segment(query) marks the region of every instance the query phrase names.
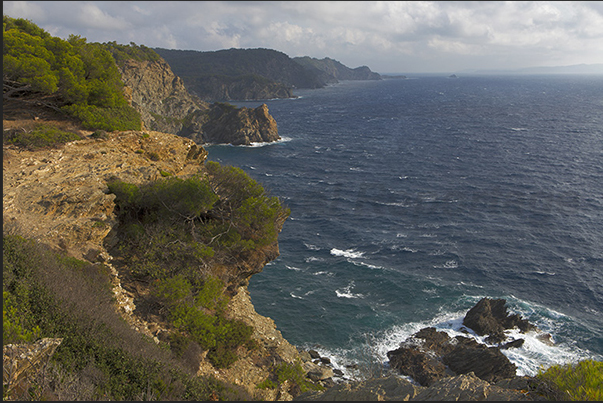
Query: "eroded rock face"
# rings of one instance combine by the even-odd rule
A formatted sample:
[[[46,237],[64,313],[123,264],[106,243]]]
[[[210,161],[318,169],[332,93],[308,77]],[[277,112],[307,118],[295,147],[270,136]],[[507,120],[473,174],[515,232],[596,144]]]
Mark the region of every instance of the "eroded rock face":
[[[155,61],[138,61],[130,59],[126,61],[120,69],[130,103],[140,114],[146,128],[151,130],[174,134],[178,134],[184,127],[184,119],[196,111],[209,111],[209,104],[191,95],[186,89],[181,79],[173,73],[169,65],[162,59]]]
[[[230,107],[224,104],[216,104],[211,110],[209,115],[210,119],[203,125],[203,141],[209,143],[227,143],[235,145],[250,145],[251,143],[266,142],[271,142],[279,140],[277,124],[273,117],[269,113],[266,103],[254,109],[245,108],[245,107],[239,109]]]
[[[270,142],[279,140],[276,121],[269,113],[265,104],[254,109],[246,108],[238,108],[231,105],[218,103],[210,104],[189,93],[180,78],[174,74],[164,59],[156,61],[142,61],[128,60],[120,69],[125,86],[125,93],[131,104],[140,114],[145,127],[151,130],[174,134],[191,139],[200,144],[208,143],[219,144],[249,145],[258,142]]]
[[[4,146],[3,171],[3,211],[4,227],[18,224],[20,234],[58,248],[79,259],[86,259],[103,251],[103,241],[117,222],[114,212],[114,195],[108,193],[108,181],[113,178],[138,184],[160,178],[164,175],[186,175],[196,173],[206,158],[208,152],[189,139],[158,132],[140,132],[133,131],[109,134],[104,138],[90,138],[69,143],[60,149],[32,152],[9,146]]]

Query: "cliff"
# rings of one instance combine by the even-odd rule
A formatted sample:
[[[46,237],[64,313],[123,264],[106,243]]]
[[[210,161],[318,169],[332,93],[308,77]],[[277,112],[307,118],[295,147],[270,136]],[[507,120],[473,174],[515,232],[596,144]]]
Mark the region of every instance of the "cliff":
[[[249,100],[280,98],[292,98],[291,88],[319,88],[324,85],[315,75],[305,69],[284,53],[268,49],[232,49],[208,52],[185,50],[174,50],[155,48],[156,52],[167,61],[175,73],[182,78],[188,89],[203,100],[210,101]]]
[[[208,101],[253,100],[293,97],[292,89],[297,88],[314,89],[343,80],[380,80],[380,76],[365,66],[352,69],[335,60],[327,58],[321,60],[308,57],[300,57],[292,58],[281,52],[269,49],[231,49],[212,52],[205,52],[186,50],[173,50],[157,48],[153,49],[166,60],[176,74],[182,78],[187,88],[202,99]]]
[[[109,267],[118,311],[132,328],[159,344],[168,340],[169,330],[164,322],[137,306],[149,292],[149,285],[129,278],[114,258],[111,246],[120,241],[115,234],[119,221],[113,195],[108,191],[107,183],[116,178],[134,183],[143,183],[156,180],[168,174],[172,177],[185,178],[201,170],[208,153],[193,141],[176,135],[152,131],[139,132],[135,131],[109,133],[99,137],[90,132],[70,128],[81,135],[84,139],[67,143],[62,148],[33,151],[9,145],[4,145],[3,172],[3,224],[4,234],[16,234],[49,246],[70,256]],[[269,377],[275,361],[294,364],[299,358],[298,350],[284,339],[272,320],[256,313],[245,286],[239,286],[237,279],[226,310],[230,318],[241,320],[253,327],[252,339],[257,343],[256,349],[239,351],[241,355],[235,364],[228,368],[216,368],[203,356],[199,356],[197,376],[210,376],[229,384],[238,385],[255,398],[265,400],[291,400],[287,384],[268,389],[256,389],[256,385]],[[267,262],[278,256],[278,245],[274,243],[258,251],[245,262],[251,272],[259,272]],[[4,117],[4,130],[26,130],[40,120]],[[45,120],[45,124],[55,124],[64,129],[66,122]]]
[[[125,93],[130,103],[140,114],[145,127],[151,130],[174,134],[191,139],[200,144],[211,143],[222,143],[240,145],[249,145],[254,142],[272,142],[280,139],[276,122],[270,114],[265,104],[253,109],[244,107],[238,108],[223,104],[209,104],[190,94],[184,85],[182,79],[174,74],[171,67],[162,59],[152,61],[128,59],[118,65],[125,86]]]
[[[325,83],[335,83],[341,80],[380,80],[381,76],[377,73],[371,71],[367,66],[363,66],[352,69],[333,59],[327,57],[323,59],[311,58],[306,56],[304,57],[296,57],[292,59],[309,70],[316,69]]]

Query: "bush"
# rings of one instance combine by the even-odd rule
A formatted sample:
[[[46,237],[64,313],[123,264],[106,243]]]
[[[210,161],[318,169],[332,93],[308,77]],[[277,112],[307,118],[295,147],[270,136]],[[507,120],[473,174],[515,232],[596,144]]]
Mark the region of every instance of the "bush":
[[[218,382],[214,379],[197,377],[195,371],[188,373],[184,364],[171,358],[170,353],[161,349],[130,328],[114,309],[108,269],[56,253],[30,240],[12,235],[3,237],[3,291],[4,313],[3,340],[4,344],[29,340],[33,337],[58,337],[63,338],[43,376],[31,380],[23,394],[7,396],[5,391],[3,400],[42,400],[43,393],[48,392],[58,400],[189,400],[203,401],[221,397],[249,398],[234,387]]]
[[[90,130],[123,131],[130,130],[141,130],[142,125],[140,115],[137,111],[127,105],[123,105],[114,107],[99,107],[94,105],[72,104],[61,108],[65,111],[80,120],[83,127]]]
[[[82,138],[75,133],[62,131],[53,126],[44,124],[37,124],[31,132],[21,131],[14,131],[4,138],[5,143],[12,144],[21,147],[27,148],[31,150],[36,150],[46,148],[56,148],[70,141],[80,140]]]
[[[302,367],[299,362],[292,364],[284,362],[276,367],[274,371],[277,377],[279,384],[288,381],[298,386],[302,393],[311,390],[321,390],[325,389],[321,385],[313,383],[306,378]]]
[[[592,360],[584,360],[575,364],[555,365],[547,369],[546,371],[540,370],[537,376],[538,379],[551,382],[563,392],[565,393],[564,399],[575,401],[603,401],[603,362]]]

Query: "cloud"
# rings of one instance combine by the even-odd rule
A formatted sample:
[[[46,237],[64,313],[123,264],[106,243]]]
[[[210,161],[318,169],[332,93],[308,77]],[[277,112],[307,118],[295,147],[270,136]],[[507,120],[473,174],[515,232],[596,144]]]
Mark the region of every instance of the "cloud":
[[[533,65],[603,63],[603,2],[549,1],[504,2],[494,1],[316,1],[193,1],[151,2],[131,1],[48,2],[38,1],[19,2],[9,1],[4,3],[7,16],[28,18],[54,35],[65,37],[73,33],[97,42],[112,41],[127,43],[131,41],[148,46],[207,51],[234,47],[249,48],[263,47],[281,51],[291,56],[331,57],[351,67],[367,65],[376,71],[417,68],[421,70],[467,68],[528,67]]]

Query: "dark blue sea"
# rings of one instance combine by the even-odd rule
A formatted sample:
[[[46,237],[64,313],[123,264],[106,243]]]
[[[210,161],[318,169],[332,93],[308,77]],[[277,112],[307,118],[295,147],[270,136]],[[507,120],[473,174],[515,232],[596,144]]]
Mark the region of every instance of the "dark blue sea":
[[[518,366],[518,374],[534,375],[541,366],[569,363],[586,358],[603,359],[603,76],[417,76],[399,80],[347,81],[321,89],[296,91],[297,99],[265,101],[277,123],[282,141],[245,147],[208,146],[209,159],[242,168],[292,210],[279,237],[280,257],[251,278],[249,290],[257,312],[273,319],[285,338],[299,348],[311,348],[330,358],[335,367],[352,376],[346,365],[366,360],[367,350],[385,363],[386,353],[422,327],[433,326],[452,335],[459,334],[463,316],[481,297],[505,298],[510,312],[518,313],[552,336],[554,347],[539,341],[537,333],[509,335],[527,339],[522,348],[505,350],[505,354]],[[264,102],[232,102],[239,106],[255,107]]]

